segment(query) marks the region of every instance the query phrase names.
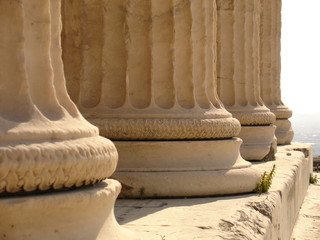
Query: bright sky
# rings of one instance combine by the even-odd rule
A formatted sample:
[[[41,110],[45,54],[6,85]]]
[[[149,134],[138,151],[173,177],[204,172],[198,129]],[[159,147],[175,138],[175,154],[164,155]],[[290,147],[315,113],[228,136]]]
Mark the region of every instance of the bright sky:
[[[282,0],[282,49],[281,53],[282,59],[282,70],[281,83],[282,99],[284,103],[296,113],[307,113],[320,112],[320,0]]]

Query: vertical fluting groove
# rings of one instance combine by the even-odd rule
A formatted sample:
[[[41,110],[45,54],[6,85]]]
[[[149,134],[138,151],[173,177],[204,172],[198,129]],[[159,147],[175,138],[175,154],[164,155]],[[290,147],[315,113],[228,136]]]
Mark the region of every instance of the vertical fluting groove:
[[[101,0],[91,0],[90,2],[86,1],[83,1],[82,10],[83,26],[82,33],[83,31],[82,44],[83,48],[82,49],[83,58],[82,65],[82,72],[80,86],[80,101],[82,106],[88,108],[92,108],[98,105],[100,101],[101,97],[102,73],[102,67],[101,63],[102,53],[102,46],[103,38],[101,30],[103,22],[103,11],[102,4]]]
[[[61,39],[61,30],[62,26],[61,17],[61,1],[50,0],[50,5],[51,27],[51,41],[50,52],[51,62],[52,68],[54,73],[53,78],[54,87],[57,99],[60,105],[64,108],[74,117],[78,116],[78,112],[74,104],[71,102],[66,90],[64,73],[63,68],[63,64],[61,56],[62,56]]]
[[[205,32],[205,70],[206,68],[205,77],[205,91],[211,103],[211,99],[213,98],[213,92],[209,91],[212,89],[213,85],[213,69],[214,65],[213,58],[213,27],[212,27],[214,23],[212,17],[212,1],[204,0],[204,14],[205,22],[204,20]]]
[[[126,82],[127,72],[127,44],[130,40],[129,38],[126,20],[126,7],[127,0],[103,0],[103,28],[102,32],[104,39],[102,53],[102,64],[103,68],[102,71],[103,75],[102,94],[103,104],[111,108],[119,108],[125,103],[127,95],[127,86]]]
[[[23,32],[24,22],[22,4],[17,1],[3,0],[0,3],[0,48],[1,46],[0,57],[3,60],[0,65],[0,114],[1,118],[10,121],[28,121],[32,114],[32,107],[29,94],[28,93],[28,85],[26,77],[26,70],[24,66],[25,63],[24,58],[24,39]],[[15,112],[11,110],[15,108]]]
[[[246,0],[246,5],[244,10],[245,18],[245,53],[244,51],[245,57],[245,68],[246,76],[245,74],[246,82],[246,95],[248,103],[252,106],[256,106],[257,104],[257,100],[254,95],[255,90],[256,86],[256,81],[259,79],[255,79],[254,72],[255,71],[254,66],[254,61],[255,61],[254,57],[256,50],[256,48],[254,48],[254,29],[253,31],[254,25],[254,8],[255,0]]]
[[[62,53],[62,57],[64,61],[64,68],[65,76],[67,80],[66,84],[69,94],[72,100],[77,103],[79,98],[80,92],[80,81],[81,71],[80,71],[82,64],[82,27],[81,16],[82,0],[62,0],[61,4],[63,25],[61,37],[62,37],[62,47],[64,50]]]
[[[221,32],[221,14],[220,3],[219,1],[221,0],[216,0],[217,17],[216,32],[216,72],[217,76],[216,81],[216,89],[220,100],[223,102],[224,98],[220,94],[222,90],[222,84],[220,80],[221,78],[221,66],[222,68],[221,62],[222,58],[221,57],[221,53],[222,49],[221,42],[222,37]]]
[[[174,66],[174,84],[176,89],[176,93],[177,101],[180,106],[184,108],[193,108],[195,104],[194,94],[193,93],[194,89],[192,81],[192,56],[191,33],[192,22],[191,15],[191,5],[189,0],[174,0]]]
[[[213,93],[211,96],[211,101],[213,105],[217,108],[223,108],[223,105],[218,95],[218,73],[217,68],[218,40],[218,20],[217,1],[215,0],[212,1],[210,0],[207,1],[212,4],[212,30],[213,38],[212,42],[213,52],[213,83],[212,85]]]
[[[151,5],[150,1],[140,0],[133,1],[128,1],[127,10],[127,16],[128,36],[129,36],[127,45],[128,53],[128,68],[127,72],[128,84],[128,99],[132,106],[139,109],[148,107],[151,102],[151,58],[150,35],[151,13]]]
[[[234,25],[233,32],[234,30],[233,41],[233,47],[234,51],[233,58],[234,77],[235,98],[235,102],[240,105],[243,106],[247,105],[249,89],[246,89],[247,81],[250,77],[247,70],[247,59],[248,51],[251,52],[250,46],[250,42],[248,40],[248,28],[247,24],[248,20],[246,14],[246,1],[234,1]]]
[[[264,105],[263,100],[262,102],[260,90],[261,89],[260,68],[260,29],[261,17],[260,18],[261,11],[261,0],[255,0],[254,2],[253,25],[253,49],[256,49],[253,53],[253,77],[255,80],[255,84],[254,95],[256,102],[260,105]]]
[[[24,25],[25,47],[25,58],[27,79],[29,86],[30,95],[33,102],[45,117],[51,120],[56,120],[62,118],[64,114],[57,100],[56,94],[54,90],[53,75],[51,61],[50,53],[51,41],[47,39],[51,34],[51,21],[49,9],[50,9],[50,1],[36,0],[31,1],[25,0],[23,1],[25,18]],[[44,95],[43,92],[49,93]],[[37,7],[37,11],[33,10]],[[48,79],[45,81],[42,79]],[[33,43],[37,42],[37,44]]]
[[[173,80],[173,59],[174,55],[173,51],[174,37],[174,29],[173,4],[172,0],[164,0],[160,1],[156,0],[151,0],[152,18],[152,65],[152,79],[154,98],[155,103],[160,107],[167,109],[173,107],[175,103],[175,92]]]
[[[215,40],[216,34],[216,30],[215,26],[216,22],[214,8],[214,1],[210,0],[205,0],[205,7],[204,5],[205,13],[205,18],[206,40],[206,51],[205,49],[206,57],[205,61],[206,67],[206,74],[205,78],[206,84],[206,95],[208,96],[209,100],[215,107],[219,108],[220,106],[218,101],[216,98],[215,92],[216,70],[216,54],[215,50],[216,38]]]
[[[261,91],[261,95],[264,102],[268,105],[272,105],[272,87],[273,85],[271,81],[271,40],[270,42],[271,34],[271,7],[270,9],[271,4],[270,0],[262,0],[262,12],[261,17],[260,40],[260,55],[261,59],[260,64]]]
[[[277,64],[276,62],[277,58],[276,39],[276,20],[277,16],[276,9],[276,0],[272,0],[271,2],[270,0],[270,23],[271,27],[270,34],[270,43],[271,53],[270,66],[271,64],[270,71],[270,80],[272,83],[272,89],[270,94],[272,102],[272,104],[274,104],[276,99],[276,87],[277,89],[276,83],[277,85],[276,78]]]
[[[281,100],[281,88],[280,84],[281,70],[281,53],[280,55],[281,49],[281,10],[282,4],[281,0],[275,0],[276,9],[274,10],[276,13],[276,19],[275,17],[276,25],[275,29],[276,33],[275,40],[276,41],[275,46],[276,51],[275,58],[275,65],[276,63],[275,74],[276,86],[275,97],[276,105],[283,105],[282,101]]]
[[[193,78],[195,89],[195,95],[196,101],[201,108],[210,108],[210,103],[206,91],[206,70],[207,72],[206,65],[206,38],[205,19],[205,15],[204,0],[197,0],[191,2],[191,10],[193,23],[192,24],[192,30],[193,60]]]
[[[234,74],[234,65],[233,58],[234,47],[233,49],[234,41],[234,36],[233,32],[234,26],[234,17],[233,13],[234,9],[234,0],[217,0],[218,14],[218,60],[217,64],[218,76],[218,82],[219,96],[223,103],[227,106],[233,106],[235,103],[235,97]]]

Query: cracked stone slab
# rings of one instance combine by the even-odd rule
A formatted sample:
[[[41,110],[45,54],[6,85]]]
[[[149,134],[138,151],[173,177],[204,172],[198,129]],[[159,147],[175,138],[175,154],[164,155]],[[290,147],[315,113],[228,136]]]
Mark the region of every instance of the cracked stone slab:
[[[276,156],[276,161],[257,163],[253,166],[261,171],[270,171],[273,165],[276,164],[276,173],[270,191],[261,195],[253,194],[199,198],[159,199],[141,199],[131,200],[121,199],[116,202],[115,214],[119,223],[129,229],[138,233],[142,239],[151,240],[174,240],[205,239],[245,240],[264,239],[272,240],[285,239],[290,239],[294,225],[309,184],[309,176],[312,159],[311,147],[307,143],[288,146],[279,147]],[[308,157],[304,154],[308,150]],[[220,183],[207,183],[211,185]]]

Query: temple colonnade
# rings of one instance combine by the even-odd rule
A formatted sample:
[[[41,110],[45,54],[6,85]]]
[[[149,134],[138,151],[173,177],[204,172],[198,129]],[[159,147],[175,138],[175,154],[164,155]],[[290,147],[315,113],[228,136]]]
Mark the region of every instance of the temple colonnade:
[[[120,227],[113,216],[113,206],[122,186],[121,196],[129,198],[207,196],[252,192],[262,173],[248,161],[273,160],[277,144],[289,144],[294,136],[289,119],[292,113],[281,101],[280,77],[280,50],[281,0],[247,0],[243,1],[203,0],[34,0],[0,0],[0,58],[5,59],[0,66],[0,204],[0,213],[7,221],[0,223],[2,234],[13,240],[28,236],[38,239],[139,239],[132,233]]]

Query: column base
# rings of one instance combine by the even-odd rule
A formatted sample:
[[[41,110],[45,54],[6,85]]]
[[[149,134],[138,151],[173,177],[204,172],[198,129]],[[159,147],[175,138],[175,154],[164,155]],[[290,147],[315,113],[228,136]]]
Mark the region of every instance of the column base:
[[[268,126],[242,126],[239,136],[243,141],[240,151],[242,157],[246,160],[254,161],[267,160],[274,160],[276,151],[275,136],[276,125],[270,125]]]
[[[277,127],[275,134],[276,134],[277,140],[278,145],[281,145],[290,144],[293,138],[294,134],[293,130],[291,126],[291,122],[287,119],[277,119],[275,123],[275,124]]]
[[[94,186],[71,191],[23,196],[9,197],[0,199],[0,238],[14,240],[68,240],[72,239],[83,240],[115,240],[138,239],[132,232],[119,226],[114,217],[114,205],[116,198],[120,191],[121,187],[119,182],[109,179]]]
[[[121,182],[123,187],[120,197],[131,198],[179,197],[194,196],[203,196],[231,194],[250,192],[255,188],[260,177],[260,173],[254,170],[249,162],[245,161],[240,155],[239,149],[242,141],[237,138],[222,140],[176,141],[116,141],[114,142],[119,153],[119,162],[117,170],[114,174],[113,177]]]

